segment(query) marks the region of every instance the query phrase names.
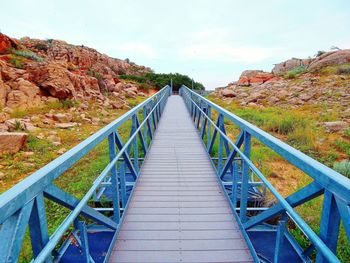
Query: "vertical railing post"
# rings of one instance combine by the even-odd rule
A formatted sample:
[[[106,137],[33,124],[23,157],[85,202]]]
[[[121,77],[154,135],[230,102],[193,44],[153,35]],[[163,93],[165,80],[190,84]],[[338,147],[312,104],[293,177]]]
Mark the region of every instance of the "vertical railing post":
[[[45,209],[44,198],[41,192],[35,199],[29,221],[29,225],[30,235],[34,259],[38,255],[49,240],[49,237]],[[47,258],[45,262],[52,262],[52,257]]]
[[[220,176],[222,168],[223,152],[223,137],[221,133],[222,132],[218,132],[219,137],[219,141],[218,158],[218,167],[217,172],[218,170],[218,176]],[[222,124],[223,126],[224,118],[222,114],[220,114],[219,117],[220,119],[219,124],[219,128],[221,131]]]
[[[340,216],[336,202],[335,198],[331,192],[326,189],[324,193],[324,198],[322,212],[320,227],[320,237],[324,242],[328,246],[332,252],[336,252],[340,223]],[[325,260],[321,253],[317,253],[316,262],[318,263],[329,262]]]
[[[126,206],[127,201],[126,196],[126,176],[125,178],[126,167],[125,167],[126,165],[124,160],[122,160],[120,164],[119,171],[119,176],[120,186],[122,206],[124,209]]]
[[[85,222],[81,221],[79,221],[78,224],[80,235],[81,248],[83,255],[83,261],[86,263],[90,263],[90,256],[88,240],[87,232]]]
[[[138,174],[139,170],[138,157],[138,136],[135,136],[133,140],[133,152],[134,164],[134,168],[137,174]],[[136,112],[132,117],[132,129],[134,132],[135,133],[137,129],[137,123],[136,119],[137,117]]]
[[[242,159],[242,172],[241,181],[242,181],[241,186],[241,190],[240,211],[240,218],[243,223],[247,220],[247,209],[248,197],[249,177],[249,166],[243,158]],[[244,131],[244,150],[243,152],[246,157],[250,159],[251,143],[251,135],[246,131]]]
[[[283,252],[283,245],[285,237],[286,225],[288,218],[286,213],[283,213],[281,220],[279,222],[276,235],[275,251],[274,256],[274,263],[276,263],[280,262],[280,255],[282,250]]]
[[[209,120],[211,120],[211,106],[209,105],[207,105],[207,115],[209,119],[207,124],[208,124],[207,131],[207,149],[209,149],[211,136],[211,122]]]
[[[112,199],[113,207],[114,211],[113,218],[116,223],[119,223],[120,219],[120,212],[119,195],[119,191],[118,178],[116,165],[114,165],[111,169],[111,175]],[[108,136],[109,150],[109,156],[111,162],[116,156],[116,150],[115,131]]]
[[[146,147],[148,150],[148,144],[147,129],[147,124],[143,126],[143,130],[142,131],[144,140],[145,140]],[[147,109],[145,105],[143,108],[143,120],[145,120],[147,116]]]
[[[237,204],[237,193],[238,175],[238,165],[236,161],[234,159],[233,161],[233,166],[231,170],[232,180],[232,189],[231,200],[234,208],[236,208]]]

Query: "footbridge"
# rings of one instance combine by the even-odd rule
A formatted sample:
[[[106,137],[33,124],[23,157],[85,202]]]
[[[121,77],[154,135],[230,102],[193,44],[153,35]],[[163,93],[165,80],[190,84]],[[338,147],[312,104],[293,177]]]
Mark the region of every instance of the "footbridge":
[[[185,86],[181,87],[179,95],[173,95],[171,86],[167,86],[76,146],[22,181],[0,196],[0,262],[210,262],[342,262],[337,256],[338,235],[341,230],[350,238],[350,180],[194,92]],[[288,196],[282,196],[250,158],[256,142],[262,143],[310,177],[309,184]],[[107,147],[109,161],[96,177],[88,191],[79,199],[59,186],[58,179],[83,160],[99,147]],[[313,228],[298,214],[298,207],[316,198],[321,198],[322,206],[319,210],[320,223],[318,229]],[[55,214],[48,202],[55,204],[55,209],[67,209],[67,216],[58,223],[53,224]],[[226,130],[228,124],[235,126],[238,134],[230,134]],[[31,250],[32,259],[22,259],[23,250]],[[125,140],[125,129],[129,135]]]

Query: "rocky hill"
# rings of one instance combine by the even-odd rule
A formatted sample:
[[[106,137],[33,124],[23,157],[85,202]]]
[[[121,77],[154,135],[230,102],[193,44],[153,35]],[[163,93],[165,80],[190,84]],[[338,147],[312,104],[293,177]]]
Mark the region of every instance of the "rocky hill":
[[[118,75],[123,74],[139,75],[152,70],[123,60],[112,58],[98,52],[94,49],[83,46],[77,46],[69,44],[63,41],[50,39],[46,40],[31,39],[26,37],[19,40],[13,39],[3,34],[0,34],[0,108],[27,108],[34,107],[47,102],[51,102],[64,99],[82,100],[93,99],[104,105],[109,103],[108,97],[104,96],[105,92],[113,92],[117,100],[120,95],[128,93],[132,95],[138,90],[133,87],[133,92],[128,91],[129,86],[125,85],[118,79]]]
[[[216,89],[215,96],[219,97],[229,102],[237,103],[242,106],[262,107],[277,106],[288,108],[296,108],[307,105],[324,105],[330,109],[336,107],[341,110],[342,119],[349,121],[350,113],[350,49],[337,51],[327,52],[313,59],[298,59],[294,58],[275,65],[271,72],[266,72],[259,70],[247,70],[242,73],[238,81],[230,83],[227,87]]]

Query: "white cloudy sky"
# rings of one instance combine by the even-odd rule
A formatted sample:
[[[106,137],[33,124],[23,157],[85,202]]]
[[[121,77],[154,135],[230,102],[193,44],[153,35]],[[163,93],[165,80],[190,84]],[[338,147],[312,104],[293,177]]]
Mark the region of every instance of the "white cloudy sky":
[[[318,50],[328,50],[333,45],[343,48],[350,48],[350,0],[344,0],[207,0],[121,0],[86,0],[82,1],[64,0],[13,0],[1,5],[0,14],[0,31],[16,38],[27,36],[35,38],[50,38],[61,39],[74,44],[83,44],[94,48],[113,57],[128,58],[137,63],[149,66],[157,72],[177,72],[186,74],[201,82],[209,89],[224,85],[238,78],[241,72],[246,69],[255,69],[272,70],[273,64],[292,57],[305,57],[314,55]]]

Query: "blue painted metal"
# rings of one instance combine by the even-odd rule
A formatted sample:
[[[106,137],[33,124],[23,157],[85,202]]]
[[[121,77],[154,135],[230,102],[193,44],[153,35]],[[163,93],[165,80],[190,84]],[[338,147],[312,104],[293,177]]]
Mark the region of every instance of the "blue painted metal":
[[[201,114],[202,118],[206,118],[208,125],[214,128],[213,134],[207,137],[207,145],[208,153],[211,154],[215,143],[216,134],[231,146],[232,151],[227,156],[225,165],[221,169],[220,164],[222,160],[221,139],[219,142],[218,171],[223,170],[219,177],[224,180],[230,167],[234,166],[229,175],[231,182],[222,181],[222,186],[232,184],[231,191],[232,208],[237,212],[245,229],[249,230],[250,236],[255,247],[260,249],[259,253],[262,261],[267,260],[285,262],[287,254],[296,262],[295,255],[299,257],[299,261],[309,261],[310,250],[316,249],[318,262],[340,262],[335,254],[337,239],[339,231],[339,222],[342,221],[349,240],[350,236],[350,180],[260,129],[190,90],[187,86],[182,86],[180,92],[191,115],[195,116]],[[310,176],[314,181],[308,185],[286,198],[282,197],[250,159],[250,137],[253,137],[274,151],[290,163]],[[321,222],[321,234],[316,234],[293,208],[325,193]],[[276,205],[262,209],[256,209],[255,204],[248,201],[248,194],[254,193],[249,190],[249,185],[254,185],[253,189],[263,186],[278,200]],[[302,231],[313,245],[305,251],[290,234],[286,222],[291,219],[296,225]],[[239,143],[239,137],[234,144],[221,127],[222,117],[231,122],[239,128],[244,135],[244,139]],[[253,239],[259,239],[263,232],[259,230],[263,226],[276,234],[268,236],[274,239],[274,245],[260,245]],[[279,227],[268,225],[265,221],[280,215],[285,215]],[[216,124],[212,119],[213,111],[217,113],[218,117]],[[252,182],[253,176],[259,178],[260,182]],[[237,200],[238,190],[241,190],[241,199]],[[293,249],[293,254],[283,250],[288,248]],[[210,107],[210,115],[202,109]],[[235,156],[239,157],[242,164],[238,165]],[[252,214],[248,212],[253,210],[258,212]],[[244,149],[240,149],[243,141]],[[241,185],[238,181],[241,176]]]
[[[127,178],[137,178],[139,170],[139,162],[143,161],[138,150],[138,144],[140,139],[144,155],[148,146],[144,140],[152,140],[152,133],[156,127],[167,99],[170,94],[170,87],[166,86],[160,91],[91,136],[81,143],[22,181],[0,196],[0,240],[7,240],[0,243],[0,262],[16,262],[18,258],[26,228],[29,224],[31,241],[33,249],[33,262],[49,262],[53,259],[52,253],[67,231],[79,216],[86,217],[103,226],[102,231],[107,231],[117,232],[120,215],[123,211],[119,199],[125,198],[123,208],[127,205],[126,191],[133,186],[132,181],[126,181]],[[105,139],[108,139],[110,161],[94,182],[86,194],[79,200],[52,184],[54,180],[70,168],[79,160]],[[71,210],[70,214],[66,217],[53,234],[49,238],[48,233],[43,196]],[[87,205],[93,196],[101,196],[108,188],[112,189],[112,211],[114,211],[113,220],[95,209]],[[93,262],[88,246],[89,226],[85,226],[85,221],[76,225],[80,230],[80,243],[82,247],[85,261]],[[127,142],[123,145],[116,130],[130,119],[132,120],[132,132]],[[64,251],[60,250],[57,254],[62,258],[71,241],[69,238],[63,243]],[[122,183],[117,183],[122,178],[125,182],[125,190],[121,197],[118,189]],[[128,151],[129,147],[133,147],[133,159],[129,157]],[[143,113],[143,119],[140,124],[137,118],[138,113]],[[150,117],[154,123],[153,131],[149,124]],[[148,138],[143,138],[143,133]],[[94,194],[100,189],[99,194]],[[119,161],[125,164],[120,165]]]

